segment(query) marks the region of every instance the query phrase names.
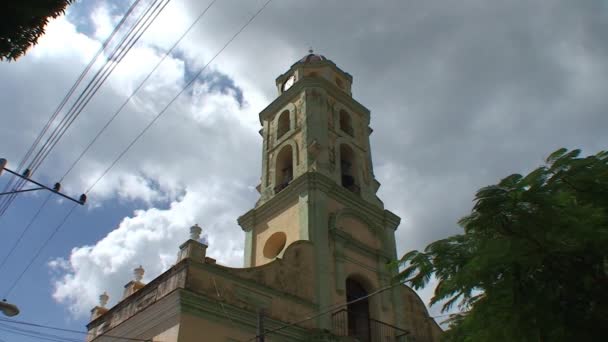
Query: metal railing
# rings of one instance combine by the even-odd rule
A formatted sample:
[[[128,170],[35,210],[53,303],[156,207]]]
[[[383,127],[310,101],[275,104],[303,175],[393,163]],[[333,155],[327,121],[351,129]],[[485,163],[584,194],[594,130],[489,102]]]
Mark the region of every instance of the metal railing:
[[[352,313],[349,314],[348,309],[342,309],[332,314],[332,332],[338,336],[349,336],[358,341],[365,342],[406,342],[409,331],[375,319],[357,315]],[[353,322],[349,322],[349,315]]]

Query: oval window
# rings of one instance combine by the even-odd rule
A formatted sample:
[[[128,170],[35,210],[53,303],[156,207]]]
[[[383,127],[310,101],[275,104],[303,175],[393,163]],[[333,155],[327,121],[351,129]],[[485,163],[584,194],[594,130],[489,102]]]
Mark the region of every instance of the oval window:
[[[285,246],[286,242],[286,234],[283,232],[276,232],[269,237],[266,242],[263,249],[263,256],[269,259],[272,259],[278,256]]]

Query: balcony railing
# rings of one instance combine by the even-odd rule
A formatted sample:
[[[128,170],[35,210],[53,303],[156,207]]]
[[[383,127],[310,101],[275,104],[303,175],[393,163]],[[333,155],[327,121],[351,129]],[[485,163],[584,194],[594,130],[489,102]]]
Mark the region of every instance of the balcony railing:
[[[338,336],[348,336],[353,337],[356,341],[365,342],[406,342],[409,331],[384,322],[371,318],[359,316],[353,318],[353,313],[349,314],[348,309],[342,309],[332,314],[332,333]],[[349,315],[354,322],[349,323]]]

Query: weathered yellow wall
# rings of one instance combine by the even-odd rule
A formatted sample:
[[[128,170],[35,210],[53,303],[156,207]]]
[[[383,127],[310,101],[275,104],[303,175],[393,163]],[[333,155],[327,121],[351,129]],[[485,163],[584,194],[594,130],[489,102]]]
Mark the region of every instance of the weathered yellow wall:
[[[350,234],[353,238],[371,248],[380,248],[379,240],[377,236],[370,229],[366,224],[355,218],[351,217],[345,217],[340,220],[337,224],[338,228]]]
[[[263,254],[263,249],[266,241],[274,232],[283,232],[287,235],[285,247],[279,255],[281,257],[286,248],[292,243],[300,239],[300,223],[298,205],[297,201],[294,202],[286,206],[285,210],[282,211],[265,222],[257,224],[254,228],[254,239],[253,250],[252,252],[255,257],[252,266],[259,266],[267,263],[273,260],[265,257]]]
[[[155,342],[178,342],[180,324],[177,324],[172,327],[168,329],[154,337],[152,341]]]
[[[181,325],[182,327],[179,332],[179,342],[190,342],[213,341],[221,342],[240,341],[245,341],[254,337],[256,332],[255,329],[245,327],[241,325],[234,325],[229,322],[221,323],[216,320],[211,320],[191,315],[183,314],[181,320]]]

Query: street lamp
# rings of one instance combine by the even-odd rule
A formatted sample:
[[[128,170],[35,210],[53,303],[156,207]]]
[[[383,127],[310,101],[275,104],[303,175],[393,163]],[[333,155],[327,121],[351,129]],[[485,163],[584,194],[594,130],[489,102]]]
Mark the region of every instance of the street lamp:
[[[10,317],[18,315],[20,311],[16,305],[6,302],[6,299],[3,299],[0,303],[0,311],[2,311],[5,315]]]

